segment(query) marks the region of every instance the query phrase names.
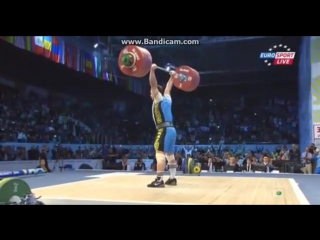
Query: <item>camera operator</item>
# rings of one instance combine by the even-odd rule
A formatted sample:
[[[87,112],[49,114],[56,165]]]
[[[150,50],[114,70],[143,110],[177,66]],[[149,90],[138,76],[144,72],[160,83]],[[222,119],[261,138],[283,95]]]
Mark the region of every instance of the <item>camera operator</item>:
[[[61,172],[64,170],[64,163],[63,161],[65,153],[64,155],[64,149],[62,145],[58,144],[57,144],[54,149],[52,149],[51,153],[52,151],[53,160],[55,160],[55,165],[54,163],[53,172],[58,164],[58,166]]]
[[[288,157],[289,161],[293,162],[294,163],[293,168],[294,173],[302,173],[302,169],[303,165],[300,160],[301,153],[300,152],[299,146],[296,144],[292,144],[292,148],[289,152]]]
[[[39,148],[37,145],[36,147],[32,147],[27,151],[28,159],[29,160],[39,160],[40,156],[40,153]],[[18,152],[19,151],[19,147],[17,147]]]
[[[4,150],[0,144],[0,161],[4,161],[5,159],[6,154],[5,154]]]
[[[309,147],[309,152],[314,156],[316,152],[317,147],[316,147],[314,143],[311,143]],[[312,161],[311,165],[312,163],[312,173],[314,173],[317,166],[316,167],[316,162]]]
[[[305,166],[301,169],[304,173],[305,174],[313,174],[312,169],[312,163],[313,155],[310,151],[309,147],[307,147],[305,151],[301,155],[301,163]]]
[[[316,147],[314,143],[311,143],[309,147],[309,152],[312,154],[314,154],[316,149]]]
[[[292,148],[289,152],[289,161],[294,161],[292,162],[300,163],[300,152],[299,148],[297,144],[292,144]]]
[[[45,148],[43,148],[42,150],[41,148],[40,157],[39,155],[39,160],[43,159],[43,160],[47,161],[47,153]]]
[[[52,159],[57,161],[58,160],[58,156],[57,147],[56,145],[51,151],[52,157]]]
[[[117,152],[115,147],[111,147],[108,149],[108,153],[104,158],[103,165],[103,169],[118,169],[118,164],[116,164],[117,156]]]

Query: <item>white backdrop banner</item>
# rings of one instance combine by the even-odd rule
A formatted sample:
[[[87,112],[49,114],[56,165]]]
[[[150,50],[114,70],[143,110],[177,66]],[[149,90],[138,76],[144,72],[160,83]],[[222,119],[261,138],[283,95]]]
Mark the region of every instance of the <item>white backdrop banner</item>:
[[[100,159],[69,159],[67,160],[62,160],[61,165],[66,166],[67,164],[69,168],[74,170],[79,169],[102,169],[102,160]],[[5,171],[15,171],[25,169],[33,169],[39,166],[39,161],[35,160],[31,161],[0,161],[0,172]],[[55,165],[55,161],[54,160],[48,160],[49,168],[52,170]],[[59,163],[58,162],[56,168],[60,167],[59,166]]]

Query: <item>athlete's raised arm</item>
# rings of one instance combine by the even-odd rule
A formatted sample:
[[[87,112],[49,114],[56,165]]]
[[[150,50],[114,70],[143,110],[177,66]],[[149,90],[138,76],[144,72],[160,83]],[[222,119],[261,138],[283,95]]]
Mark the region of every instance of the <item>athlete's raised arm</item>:
[[[164,93],[165,95],[169,95],[171,94],[171,90],[173,85],[173,79],[176,73],[174,71],[170,71],[170,73],[169,71],[170,77],[166,85],[166,87]]]
[[[151,88],[151,95],[153,98],[157,96],[158,94],[158,88],[157,79],[155,75],[155,70],[157,67],[157,65],[156,64],[152,64],[150,71],[149,77],[149,81]]]

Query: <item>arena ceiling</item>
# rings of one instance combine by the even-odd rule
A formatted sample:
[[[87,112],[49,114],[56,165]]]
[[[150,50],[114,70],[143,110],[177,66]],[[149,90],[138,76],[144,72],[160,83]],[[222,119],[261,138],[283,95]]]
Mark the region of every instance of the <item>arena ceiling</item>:
[[[200,41],[200,45],[196,46],[167,46],[161,45],[145,46],[151,53],[155,62],[159,65],[163,66],[169,63],[175,66],[184,65],[189,65],[198,70],[201,74],[201,85],[226,84],[255,81],[265,81],[270,79],[278,81],[280,75],[282,80],[287,81],[293,80],[297,77],[298,53],[295,61],[294,66],[268,66],[259,58],[260,52],[265,52],[271,47],[278,44],[284,44],[290,46],[292,51],[299,52],[301,37],[293,37],[275,36],[271,37],[261,36],[77,36],[77,40],[81,42],[89,49],[99,48],[101,53],[107,56],[111,54],[116,58],[123,47],[120,40],[127,39],[137,39],[141,40],[145,38],[154,40],[162,38],[166,38],[183,40],[190,39],[196,39]],[[247,77],[250,72],[250,78]]]

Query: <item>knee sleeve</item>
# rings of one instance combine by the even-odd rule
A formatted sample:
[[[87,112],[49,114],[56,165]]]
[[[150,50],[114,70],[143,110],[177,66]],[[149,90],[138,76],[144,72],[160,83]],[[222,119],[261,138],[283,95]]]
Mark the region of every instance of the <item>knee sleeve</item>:
[[[156,158],[158,163],[162,163],[161,162],[165,164],[165,157],[164,153],[161,152],[157,152],[156,154]]]
[[[166,157],[168,161],[168,164],[170,168],[176,168],[177,166],[176,160],[175,159],[174,154],[167,154]]]

